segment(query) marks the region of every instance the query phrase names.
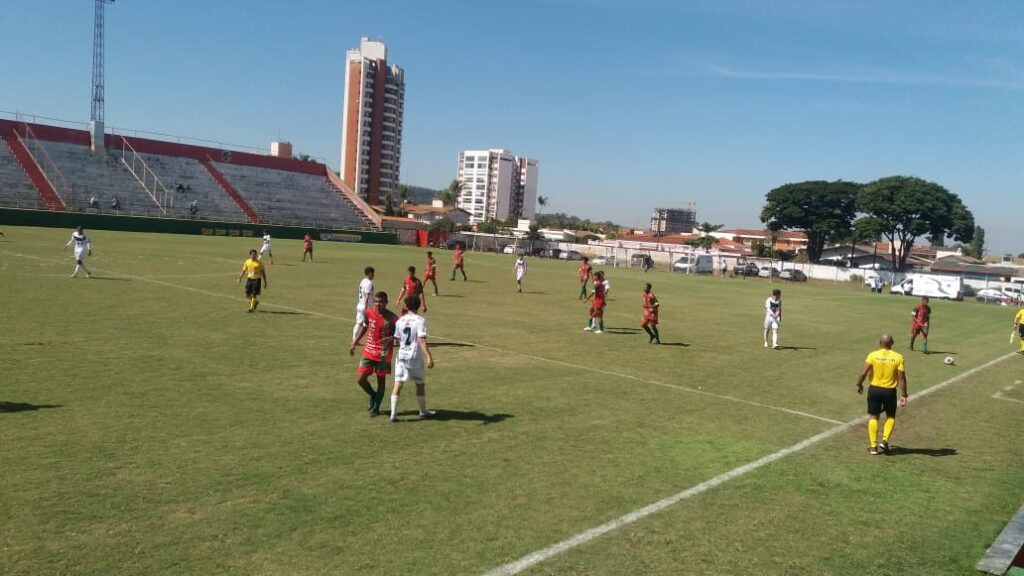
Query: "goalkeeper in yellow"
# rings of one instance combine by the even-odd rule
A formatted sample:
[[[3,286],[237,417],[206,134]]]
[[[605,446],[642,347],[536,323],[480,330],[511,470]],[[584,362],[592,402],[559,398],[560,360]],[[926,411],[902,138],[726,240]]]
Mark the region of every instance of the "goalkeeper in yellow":
[[[257,298],[261,293],[261,283],[263,288],[267,287],[267,278],[265,268],[259,257],[258,251],[252,248],[249,252],[249,257],[244,263],[236,284],[240,283],[242,278],[246,277],[245,295],[249,302],[248,313],[254,313],[259,303]]]
[[[856,382],[857,394],[863,394],[863,382],[870,373],[871,379],[867,395],[869,446],[869,454],[876,455],[882,452],[890,454],[889,439],[894,428],[897,409],[897,386],[899,390],[898,407],[905,407],[907,402],[907,390],[904,359],[902,355],[892,350],[893,338],[891,334],[885,333],[880,336],[880,348],[870,353],[867,357],[863,368]],[[877,442],[879,416],[884,409],[886,416],[883,431],[882,440]]]
[[[1014,317],[1014,331],[1018,332],[1018,337],[1020,348],[1016,353],[1024,355],[1024,308],[1019,308]],[[1013,332],[1011,332],[1011,341],[1012,343]]]

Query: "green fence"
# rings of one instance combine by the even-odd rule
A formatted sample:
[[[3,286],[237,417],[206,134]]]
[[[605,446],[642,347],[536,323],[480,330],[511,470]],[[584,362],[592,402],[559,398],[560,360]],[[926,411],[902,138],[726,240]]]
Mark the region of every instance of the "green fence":
[[[81,226],[87,229],[144,232],[242,237],[260,237],[265,229],[275,238],[302,239],[307,231],[316,239],[323,240],[383,244],[398,244],[398,237],[395,233],[353,230],[318,229],[287,226],[264,225],[239,222],[226,222],[159,218],[105,214],[0,208],[0,224],[4,225],[73,228]]]

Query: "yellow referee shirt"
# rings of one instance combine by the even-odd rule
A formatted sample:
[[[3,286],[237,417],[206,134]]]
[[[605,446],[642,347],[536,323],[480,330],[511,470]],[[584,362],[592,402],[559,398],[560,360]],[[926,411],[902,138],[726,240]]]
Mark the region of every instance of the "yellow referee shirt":
[[[1023,324],[1024,324],[1024,308],[1018,310],[1014,318],[1014,323],[1018,325]]]
[[[903,356],[899,353],[888,349],[882,348],[870,353],[864,361],[872,366],[872,376],[871,385],[884,388],[894,388],[898,385],[897,372],[905,372],[905,365]]]
[[[248,258],[243,265],[243,271],[245,271],[247,275],[247,279],[258,279],[263,277],[263,264],[258,260]]]

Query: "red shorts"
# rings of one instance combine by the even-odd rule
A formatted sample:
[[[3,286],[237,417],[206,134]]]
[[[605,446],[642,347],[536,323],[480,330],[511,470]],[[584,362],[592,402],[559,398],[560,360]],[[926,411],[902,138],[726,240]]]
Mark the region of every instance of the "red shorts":
[[[361,376],[373,374],[380,376],[386,376],[391,374],[391,362],[389,356],[378,360],[361,357],[356,373]]]
[[[594,300],[592,305],[590,309],[590,314],[593,315],[599,314],[603,314],[603,311],[605,304],[603,300]]]
[[[915,336],[919,334],[923,334],[927,338],[928,332],[928,325],[926,324],[921,325],[915,323],[912,327],[911,335]]]
[[[642,322],[642,326],[655,326],[658,324],[658,320],[657,316],[649,317],[645,315]]]
[[[423,280],[425,281],[431,279],[435,278],[435,272],[427,270],[429,271],[425,272]]]

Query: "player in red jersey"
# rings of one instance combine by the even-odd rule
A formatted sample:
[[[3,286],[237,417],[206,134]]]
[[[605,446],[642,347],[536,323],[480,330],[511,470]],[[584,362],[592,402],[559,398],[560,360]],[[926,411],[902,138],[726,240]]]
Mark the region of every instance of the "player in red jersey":
[[[931,310],[928,297],[922,297],[920,304],[914,308],[912,313],[914,317],[912,325],[910,345],[909,346],[910,350],[914,350],[914,346],[917,335],[920,334],[923,339],[923,352],[928,355],[928,336]]]
[[[579,297],[580,300],[584,300],[587,295],[587,286],[592,276],[592,271],[588,257],[584,256],[580,265],[578,277],[581,285]]]
[[[454,255],[454,265],[452,271],[451,280],[454,281],[456,276],[456,271],[461,271],[464,281],[468,280],[467,279],[464,267],[462,244],[456,244]]]
[[[660,344],[660,337],[658,329],[658,317],[660,304],[653,291],[650,283],[645,283],[643,294],[643,319],[641,325],[644,330],[649,336],[649,343]]]
[[[427,307],[423,290],[423,283],[415,276],[416,270],[414,266],[408,266],[408,276],[403,279],[403,286],[398,296],[399,301],[403,303],[402,313],[403,315],[409,311],[405,303],[406,296],[417,296],[421,303],[421,308],[423,313],[427,313]]]
[[[354,356],[354,351],[365,333],[367,337],[357,371],[359,377],[357,383],[370,397],[368,408],[371,417],[379,416],[379,408],[384,397],[386,376],[391,373],[391,358],[394,336],[395,324],[398,318],[394,313],[387,309],[388,295],[381,290],[374,295],[374,307],[366,311],[364,320],[350,346],[349,354]],[[369,384],[370,373],[376,374],[377,386],[375,391]]]
[[[306,262],[306,255],[308,254],[311,262],[313,259],[313,244],[311,234],[307,232],[304,238],[304,250],[302,262]]]
[[[586,331],[593,331],[599,334],[604,332],[603,316],[605,303],[605,295],[604,274],[601,270],[594,273],[593,291],[586,297],[584,301],[588,301],[593,300],[589,311],[590,317],[588,324],[584,329]]]
[[[433,286],[434,290],[433,295],[438,297],[438,287],[436,281],[436,261],[432,255],[431,251],[427,252],[425,273],[423,283],[426,284],[428,280]]]

